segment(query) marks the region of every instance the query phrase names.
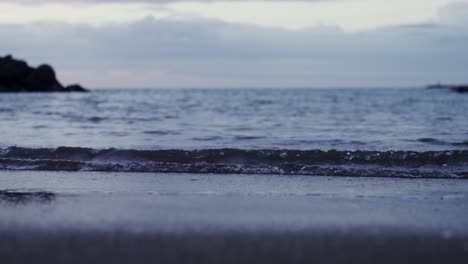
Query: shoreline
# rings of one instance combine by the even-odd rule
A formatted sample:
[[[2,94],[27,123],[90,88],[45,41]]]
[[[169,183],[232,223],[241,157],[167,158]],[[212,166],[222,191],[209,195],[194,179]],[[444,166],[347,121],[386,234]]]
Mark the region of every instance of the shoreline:
[[[435,263],[466,263],[468,259],[468,194],[468,181],[449,179],[411,179],[258,175],[167,174],[159,173],[60,172],[42,171],[0,171],[0,186],[4,194],[0,196],[0,257],[3,263],[124,263],[147,262],[174,263]]]

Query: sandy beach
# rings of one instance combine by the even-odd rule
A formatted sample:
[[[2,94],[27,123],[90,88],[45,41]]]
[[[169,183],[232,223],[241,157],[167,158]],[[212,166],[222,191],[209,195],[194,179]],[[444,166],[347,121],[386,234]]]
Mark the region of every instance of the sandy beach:
[[[33,261],[37,263],[130,263],[148,261],[170,263],[307,263],[314,261],[323,263],[465,263],[468,259],[468,182],[464,180],[359,178],[262,175],[153,174],[148,173],[0,171],[0,255],[3,263],[21,263]]]

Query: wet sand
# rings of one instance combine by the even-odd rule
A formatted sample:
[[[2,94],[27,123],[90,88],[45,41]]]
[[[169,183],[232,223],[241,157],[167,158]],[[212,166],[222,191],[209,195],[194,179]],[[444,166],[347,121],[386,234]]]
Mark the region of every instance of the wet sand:
[[[468,180],[355,178],[261,175],[156,174],[131,173],[0,171],[0,257],[3,263],[124,263],[147,262],[172,263],[435,263],[468,263]]]
[[[346,234],[334,231],[322,232],[233,232],[201,233],[167,234],[156,233],[152,234],[139,234],[120,232],[84,231],[72,231],[52,232],[23,230],[22,232],[12,231],[1,233],[0,252],[2,263],[467,263],[467,240],[460,238],[442,239],[436,236],[403,235],[397,236],[390,230],[378,236],[357,231]]]

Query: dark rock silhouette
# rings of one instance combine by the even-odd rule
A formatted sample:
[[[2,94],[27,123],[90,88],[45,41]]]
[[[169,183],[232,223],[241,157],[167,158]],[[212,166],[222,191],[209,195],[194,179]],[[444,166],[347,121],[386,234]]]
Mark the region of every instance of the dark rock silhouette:
[[[449,90],[460,93],[468,93],[468,85],[451,85],[441,84],[440,83],[436,84],[427,86],[428,89],[444,89]]]
[[[10,54],[4,57],[0,57],[0,92],[83,92],[87,91],[86,89],[77,84],[64,87],[57,79],[54,69],[49,65],[43,64],[36,68],[29,66],[25,61],[14,59]]]
[[[465,86],[458,86],[452,87],[452,90],[459,93],[468,93],[468,85],[463,85]]]
[[[66,91],[73,92],[86,92],[87,90],[80,85],[78,84],[74,84],[72,85],[66,86],[65,89]]]
[[[428,85],[427,88],[430,89],[450,89],[454,86],[453,85],[449,85],[438,83],[436,84]]]

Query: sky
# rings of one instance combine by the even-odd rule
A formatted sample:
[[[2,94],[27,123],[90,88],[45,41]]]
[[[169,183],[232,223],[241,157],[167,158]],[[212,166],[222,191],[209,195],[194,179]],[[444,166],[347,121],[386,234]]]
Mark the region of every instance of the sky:
[[[468,83],[468,0],[354,0],[270,1],[174,1],[84,0],[0,0],[0,55],[9,54],[28,61],[32,65],[48,63],[54,66],[61,81],[65,83],[79,82],[90,88],[141,88],[204,87],[208,88],[237,87],[414,87],[436,82]]]

